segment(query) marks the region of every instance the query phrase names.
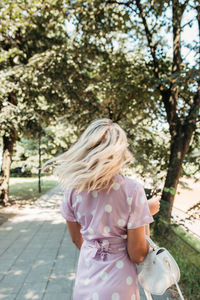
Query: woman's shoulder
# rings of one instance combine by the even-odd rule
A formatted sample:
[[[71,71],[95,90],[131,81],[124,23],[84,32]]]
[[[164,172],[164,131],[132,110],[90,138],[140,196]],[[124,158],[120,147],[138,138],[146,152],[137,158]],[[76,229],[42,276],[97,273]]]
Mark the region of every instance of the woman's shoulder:
[[[130,189],[137,190],[135,189],[143,188],[142,182],[141,184],[138,180],[137,180],[134,178],[130,177],[120,174],[118,174],[119,181],[124,184],[124,186]]]
[[[66,202],[70,202],[70,204],[78,193],[74,188],[68,187],[64,189],[63,193],[64,197],[64,201]]]

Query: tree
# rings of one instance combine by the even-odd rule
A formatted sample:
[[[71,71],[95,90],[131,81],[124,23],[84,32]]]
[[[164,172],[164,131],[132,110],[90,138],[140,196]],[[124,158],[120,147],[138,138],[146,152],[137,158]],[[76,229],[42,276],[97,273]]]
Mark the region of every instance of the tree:
[[[196,51],[196,57],[199,56],[199,50],[198,43],[193,42],[193,45],[189,45],[181,37],[181,33],[186,26],[190,26],[197,21],[199,25],[199,2],[191,0],[153,1],[144,1],[140,0],[130,1],[126,1],[108,0],[104,2],[96,0],[92,1],[75,1],[72,3],[73,19],[71,21],[85,39],[81,39],[88,44],[97,43],[108,49],[114,49],[114,42],[120,38],[129,40],[129,51],[140,50],[145,56],[145,64],[149,74],[151,73],[154,78],[147,82],[147,91],[150,95],[147,98],[151,108],[152,116],[159,115],[160,122],[164,119],[168,122],[170,138],[169,145],[169,159],[166,178],[162,197],[164,201],[162,203],[161,211],[166,213],[166,217],[170,222],[171,211],[173,204],[174,198],[185,158],[195,133],[197,133],[197,121],[199,114],[200,101],[199,88],[199,57],[196,61],[196,64],[191,65],[182,55],[182,48],[187,46],[191,51]],[[163,37],[163,31],[172,34],[173,38],[172,47],[172,56],[167,55],[168,47],[167,42]],[[189,10],[196,11],[197,17],[193,18],[183,25],[184,13]],[[158,91],[158,96],[156,100],[155,94],[151,99],[152,92]]]
[[[42,47],[31,54],[26,62],[11,66],[9,59],[13,50],[4,52],[6,58],[2,70],[2,76],[6,92],[2,91],[2,104],[13,91],[19,107],[28,104],[26,113],[32,112],[31,122],[25,117],[26,123],[20,121],[16,124],[28,124],[29,129],[34,122],[35,129],[40,125],[39,118],[47,125],[51,117],[55,118],[59,115],[65,115],[66,119],[76,126],[77,133],[81,132],[88,122],[95,118],[107,116],[120,123],[126,130],[132,140],[131,145],[136,156],[137,162],[144,166],[149,154],[152,162],[156,160],[158,169],[160,163],[162,171],[166,166],[166,162],[169,158],[169,165],[163,197],[169,205],[168,216],[169,216],[176,188],[183,164],[192,136],[195,131],[199,99],[196,95],[197,81],[197,69],[180,59],[180,49],[183,44],[180,38],[181,21],[185,10],[192,5],[195,10],[199,3],[191,1],[184,2],[174,1],[122,1],[112,0],[102,1],[98,0],[88,1],[84,0],[63,2],[46,0],[42,2],[38,1],[36,6],[30,4],[28,8],[23,6],[22,11],[26,11],[27,23],[23,28],[22,34],[24,45],[35,45],[37,40],[42,41]],[[161,36],[160,32],[164,27],[169,32],[173,29],[174,40],[173,45],[173,58],[167,55],[166,43]],[[160,135],[159,126],[167,136],[167,143],[162,143],[157,139]],[[173,8],[171,24],[166,14],[168,8]],[[18,41],[18,34],[12,34],[14,42]],[[169,132],[166,133],[166,119],[169,125]],[[3,26],[5,31],[3,41],[9,33]],[[12,104],[10,100],[6,107],[10,109]],[[145,151],[142,160],[139,154]],[[72,27],[72,31],[68,31],[68,25]],[[16,33],[18,28],[19,23],[13,32]],[[34,16],[30,15],[33,7]],[[58,12],[60,18],[56,23]],[[10,115],[9,121],[15,118]],[[10,1],[8,7],[12,10]],[[2,113],[6,114],[4,106]],[[19,19],[24,17],[22,12]],[[163,135],[161,140],[166,141]],[[138,137],[141,132],[143,137]]]
[[[48,122],[48,118],[54,114],[47,111],[50,102],[50,98],[38,97],[42,94],[30,89],[30,86],[26,86],[26,79],[27,65],[39,54],[48,55],[48,50],[53,47],[60,47],[67,38],[66,32],[64,29],[64,19],[65,11],[60,0],[53,1],[36,1],[32,3],[25,1],[12,1],[8,0],[1,2],[0,7],[1,20],[0,31],[0,46],[1,50],[0,63],[0,74],[1,80],[0,101],[1,127],[0,127],[3,143],[3,154],[0,181],[0,202],[5,205],[8,204],[8,189],[10,170],[14,146],[22,131],[33,136],[35,132],[40,130],[42,122]],[[31,97],[28,97],[27,89],[32,92]],[[35,87],[37,84],[37,76],[34,80]],[[58,97],[58,103],[62,102]],[[56,100],[54,106],[56,105]]]
[[[40,132],[47,126],[51,120],[64,115],[78,124],[80,107],[81,107],[85,117],[91,116],[96,109],[96,104],[88,101],[95,98],[92,91],[87,91],[88,82],[92,82],[88,74],[91,69],[87,54],[87,60],[83,56],[87,53],[87,49],[78,49],[76,44],[70,39],[66,30],[65,21],[68,1],[64,2],[61,0],[50,0],[29,2],[25,1],[15,1],[7,0],[0,3],[1,24],[0,29],[0,46],[1,50],[0,63],[0,77],[1,81],[0,100],[0,127],[3,143],[3,155],[0,182],[0,202],[5,205],[9,205],[8,192],[10,169],[14,146],[17,140],[25,135],[30,138],[34,137],[36,132]]]
[[[76,139],[75,130],[74,125],[73,127],[66,121],[62,120],[53,120],[41,133],[40,146],[42,162],[43,162],[60,153],[66,151],[69,147]],[[38,173],[38,159],[39,161],[38,155],[39,141],[37,135],[31,139],[24,138],[27,136],[23,136],[19,141],[17,141],[13,155],[13,158],[11,171],[14,171],[18,167],[25,167],[28,173],[34,174]]]
[[[162,198],[169,204],[167,216],[169,221],[174,198],[178,183],[180,177],[185,156],[188,150],[193,135],[196,129],[196,124],[199,113],[200,103],[200,93],[199,81],[197,87],[197,71],[194,67],[192,68],[183,61],[181,54],[181,47],[184,45],[181,39],[182,23],[183,15],[188,5],[191,5],[192,1],[184,1],[174,0],[170,2],[172,9],[172,20],[171,20],[173,36],[173,56],[170,70],[167,75],[168,76],[167,81],[163,81],[162,67],[159,56],[159,44],[153,40],[153,28],[150,29],[147,20],[148,14],[158,18],[158,9],[156,9],[149,4],[147,9],[140,0],[136,1],[137,10],[142,21],[147,40],[148,48],[150,49],[152,60],[152,67],[154,74],[154,76],[158,83],[157,88],[159,91],[166,111],[167,119],[169,126],[169,130],[171,138],[170,143],[170,155],[168,169]],[[164,6],[159,10],[165,11],[164,7],[165,1],[155,3],[159,6]]]

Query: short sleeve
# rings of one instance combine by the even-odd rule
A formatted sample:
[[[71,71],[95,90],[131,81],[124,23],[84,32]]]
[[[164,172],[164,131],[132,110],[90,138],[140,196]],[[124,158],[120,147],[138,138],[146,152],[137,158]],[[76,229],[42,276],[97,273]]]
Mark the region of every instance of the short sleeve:
[[[132,196],[132,200],[131,209],[128,221],[127,228],[130,229],[134,229],[148,224],[154,221],[152,216],[151,216],[147,200],[145,192],[143,186],[140,184],[138,184],[136,190]]]
[[[63,199],[60,207],[60,211],[65,220],[73,222],[76,222],[76,220],[73,209],[72,204],[72,195],[70,188],[68,191],[67,189],[64,193]]]

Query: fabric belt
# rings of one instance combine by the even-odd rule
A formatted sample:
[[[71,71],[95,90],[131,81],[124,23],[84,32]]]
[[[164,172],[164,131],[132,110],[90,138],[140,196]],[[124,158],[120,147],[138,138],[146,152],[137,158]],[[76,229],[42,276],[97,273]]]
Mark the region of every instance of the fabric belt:
[[[105,259],[108,253],[111,254],[115,254],[126,250],[126,242],[123,240],[110,240],[104,239],[102,240],[84,240],[84,246],[86,250],[88,255],[93,258],[97,257],[98,256],[103,260]]]

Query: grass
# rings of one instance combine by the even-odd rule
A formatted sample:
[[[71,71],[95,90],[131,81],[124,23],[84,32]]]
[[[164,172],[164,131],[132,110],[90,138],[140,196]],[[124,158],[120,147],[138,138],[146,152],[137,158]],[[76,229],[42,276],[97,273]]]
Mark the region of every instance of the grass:
[[[200,300],[200,254],[198,253],[188,245],[189,243],[194,249],[198,250],[200,246],[200,241],[193,237],[188,233],[184,231],[181,227],[177,227],[171,230],[169,235],[165,237],[157,234],[157,235],[153,234],[153,239],[161,246],[166,248],[173,256],[177,262],[179,266],[181,273],[180,286],[186,300]]]
[[[189,233],[189,232],[184,230],[181,226],[177,226],[173,227],[173,229],[174,233],[178,235],[187,243],[197,251],[198,251],[200,255],[200,240],[194,236]],[[199,269],[200,267],[200,256],[199,258]]]
[[[57,185],[57,182],[55,178],[50,176],[46,176],[41,178],[41,187],[42,191],[40,194],[38,191],[38,179],[33,177],[29,178],[25,177],[10,178],[9,192],[9,196],[11,203],[15,203],[23,205],[28,203],[30,204],[34,202],[36,200],[43,194]]]

